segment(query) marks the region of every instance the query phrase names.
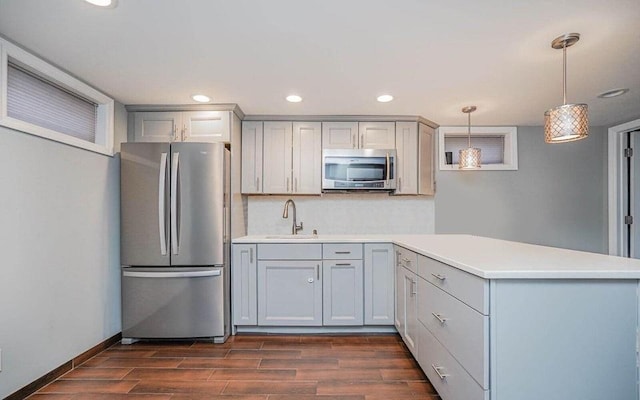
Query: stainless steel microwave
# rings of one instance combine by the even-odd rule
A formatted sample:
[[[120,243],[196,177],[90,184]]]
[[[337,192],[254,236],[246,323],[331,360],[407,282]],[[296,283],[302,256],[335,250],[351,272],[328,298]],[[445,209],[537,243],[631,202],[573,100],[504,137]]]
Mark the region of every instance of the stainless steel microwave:
[[[322,157],[322,190],[327,191],[335,190],[340,191],[351,190],[390,191],[396,189],[396,149],[324,149]]]

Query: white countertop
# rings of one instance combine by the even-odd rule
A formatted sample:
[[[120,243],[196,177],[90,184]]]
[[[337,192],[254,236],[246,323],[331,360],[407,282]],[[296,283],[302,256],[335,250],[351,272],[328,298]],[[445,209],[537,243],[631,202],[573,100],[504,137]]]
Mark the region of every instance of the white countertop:
[[[468,235],[329,235],[307,236],[303,239],[290,237],[290,235],[267,235],[265,236],[247,236],[235,239],[232,243],[342,243],[346,242],[369,243],[393,243],[486,279],[640,279],[640,260],[572,250],[514,242]]]

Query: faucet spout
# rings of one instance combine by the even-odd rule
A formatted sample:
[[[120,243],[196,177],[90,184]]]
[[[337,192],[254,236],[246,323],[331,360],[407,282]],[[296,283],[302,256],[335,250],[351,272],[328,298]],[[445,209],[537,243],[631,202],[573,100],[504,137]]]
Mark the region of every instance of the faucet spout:
[[[296,215],[296,207],[295,202],[291,199],[289,199],[285,202],[282,219],[283,217],[284,219],[288,218],[289,212],[289,206],[290,204],[293,208],[292,226],[292,230],[291,234],[295,236],[298,232],[298,231],[303,229],[303,224],[301,221],[299,226],[298,224],[297,226]]]

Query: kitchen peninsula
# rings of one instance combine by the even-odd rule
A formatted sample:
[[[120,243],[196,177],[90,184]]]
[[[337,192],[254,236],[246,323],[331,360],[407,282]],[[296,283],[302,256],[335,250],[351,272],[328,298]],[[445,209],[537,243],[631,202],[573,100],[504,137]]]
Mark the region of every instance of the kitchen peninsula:
[[[637,356],[639,260],[463,235],[342,235],[312,236],[277,235],[273,236],[247,236],[234,240],[233,277],[234,299],[233,323],[239,331],[281,332],[286,331],[356,331],[395,328],[443,399],[494,399],[638,399],[638,378]],[[271,290],[270,283],[281,285],[278,291]],[[299,313],[309,309],[314,316]]]

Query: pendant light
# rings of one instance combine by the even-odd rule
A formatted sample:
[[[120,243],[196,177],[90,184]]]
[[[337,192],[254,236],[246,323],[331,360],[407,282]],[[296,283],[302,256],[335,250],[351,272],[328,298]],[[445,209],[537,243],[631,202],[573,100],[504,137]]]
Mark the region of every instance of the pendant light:
[[[551,44],[553,49],[563,49],[563,105],[550,109],[545,112],[545,142],[550,143],[559,143],[573,141],[583,139],[588,136],[588,110],[586,104],[567,104],[566,87],[566,49],[576,43],[580,37],[580,33],[568,33],[554,39]]]
[[[475,111],[478,108],[475,106],[467,106],[462,109],[462,112],[468,114],[468,148],[459,150],[459,169],[468,170],[478,169],[481,168],[481,149],[471,147],[471,137],[470,133],[471,123],[471,113]]]

